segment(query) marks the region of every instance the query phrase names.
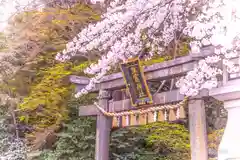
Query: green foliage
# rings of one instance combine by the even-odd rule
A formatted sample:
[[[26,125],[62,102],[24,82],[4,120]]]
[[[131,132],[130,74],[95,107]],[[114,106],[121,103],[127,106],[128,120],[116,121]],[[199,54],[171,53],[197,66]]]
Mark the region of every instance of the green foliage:
[[[65,129],[62,133],[58,134],[59,138],[59,139],[56,143],[56,148],[54,151],[50,151],[43,154],[40,159],[45,160],[63,160],[61,159],[68,160],[92,160],[94,159],[95,149],[94,151],[95,145],[95,134],[94,136],[96,125],[95,127],[96,122],[94,118],[88,117],[84,117],[86,118],[82,118],[76,119],[69,123],[64,125]]]
[[[220,130],[215,130],[210,132],[208,135],[208,150],[209,160],[211,160],[209,159],[213,160],[216,159],[217,155],[218,155],[218,151],[219,147],[224,131],[224,129],[218,129]],[[214,159],[210,159],[212,158]]]
[[[170,60],[173,58],[169,56],[155,56],[151,59],[146,61],[141,61],[141,65],[143,66],[147,66],[152,65],[156,63],[159,63]]]
[[[77,160],[75,159],[82,160],[92,160],[94,156],[95,150],[94,151],[95,143],[95,134],[96,122],[95,118],[91,117],[79,117],[78,114],[78,107],[79,105],[83,105],[92,104],[96,99],[97,95],[95,94],[87,94],[89,95],[85,95],[78,99],[73,99],[68,103],[69,107],[71,110],[70,115],[70,119],[64,124],[63,125],[63,129],[58,135],[59,139],[56,143],[55,146],[55,150],[46,151],[40,156],[39,160]]]
[[[23,12],[15,16],[9,23],[7,30],[8,41],[11,51],[16,51],[17,53],[24,54],[31,57],[34,57],[40,53],[51,51],[55,51],[62,50],[67,42],[75,36],[80,31],[82,27],[90,22],[100,19],[99,15],[93,9],[86,5],[82,4],[78,4],[68,9],[58,8],[46,8],[41,12],[37,11],[33,11]],[[12,39],[10,35],[14,35]]]
[[[149,159],[158,160],[186,160],[190,159],[189,151],[190,151],[189,133],[182,125],[165,123],[157,122],[159,123],[154,123],[147,125],[135,127],[125,128],[117,130],[112,133],[111,156],[111,160],[145,160]]]
[[[84,26],[90,22],[96,21],[100,19],[100,17],[96,10],[93,10],[90,6],[79,3],[70,8],[66,9],[62,8],[45,8],[43,12],[35,11],[24,12],[20,13],[13,18],[9,23],[7,27],[7,32],[3,35],[7,37],[6,41],[9,48],[9,52],[13,52],[17,54],[19,62],[13,65],[19,66],[24,64],[24,70],[18,72],[15,76],[15,80],[11,80],[9,83],[16,92],[22,96],[28,95],[30,91],[30,86],[33,84],[40,83],[44,75],[39,73],[39,70],[45,69],[50,67],[54,67],[57,63],[55,59],[56,53],[61,50],[65,48],[65,44],[73,38]]]
[[[16,15],[10,20],[6,30],[5,35],[0,33],[0,46],[2,43],[7,45],[9,54],[11,53],[15,53],[9,63],[11,63],[11,66],[22,69],[12,76],[16,79],[12,79],[8,82],[9,88],[14,89],[15,93],[21,96],[26,96],[30,93],[30,89],[32,84],[40,83],[44,76],[38,72],[44,68],[54,67],[57,63],[55,59],[56,53],[64,48],[66,43],[74,37],[82,28],[84,26],[89,23],[101,19],[98,13],[90,7],[81,3],[79,3],[72,7],[67,9],[61,8],[46,8],[41,12],[37,11],[33,11],[23,12]],[[65,23],[57,23],[60,21]],[[17,59],[13,61],[12,59]]]
[[[219,145],[221,141],[224,131],[224,129],[222,129],[213,131],[212,132],[208,134],[208,147],[213,150],[218,150]]]
[[[110,160],[146,160],[150,159],[155,160],[190,160],[189,149],[190,151],[189,139],[189,135],[187,130],[182,126],[177,124],[173,124],[163,123],[159,122],[143,126],[123,128],[116,130],[111,133],[110,156]],[[94,118],[86,117],[82,117],[71,121],[66,125],[64,130],[59,135],[59,139],[56,144],[56,150],[46,151],[36,160],[59,160],[63,159],[68,160],[94,160],[95,131],[95,127],[96,122]]]
[[[59,125],[62,121],[67,119],[68,115],[68,109],[66,104],[72,93],[74,87],[70,84],[68,79],[69,75],[74,74],[76,71],[81,72],[88,64],[87,62],[78,65],[82,67],[75,66],[70,62],[68,63],[61,63],[57,64],[53,67],[47,68],[40,71],[39,74],[44,75],[40,82],[32,86],[30,95],[28,97],[24,98],[23,103],[19,104],[19,109],[23,111],[23,114],[18,119],[28,125],[34,126],[36,130],[43,129],[55,124]]]
[[[25,67],[25,71],[18,72],[15,77],[15,79],[9,81],[10,88],[12,89],[20,95],[25,97],[22,103],[17,107],[20,109],[19,120],[20,122],[31,126],[35,129],[35,133],[55,124],[59,125],[62,121],[67,119],[69,111],[66,104],[73,92],[73,87],[69,82],[69,75],[73,74],[78,75],[83,74],[83,69],[89,65],[89,62],[80,62],[58,63],[55,59],[56,53],[64,48],[66,43],[74,37],[81,29],[85,25],[90,22],[97,21],[100,17],[93,9],[86,5],[78,4],[73,7],[68,9],[58,8],[47,8],[42,12],[34,11],[24,12],[16,16],[10,24],[8,30],[9,31],[8,35],[14,34],[15,35],[14,39],[8,39],[8,43],[11,47],[10,50],[15,51],[19,54],[24,54],[31,63]],[[26,45],[30,47],[30,49],[25,51]]]
[[[159,54],[157,49],[155,53],[155,54],[152,58],[152,59],[146,61],[142,61],[142,65],[146,66],[151,65],[156,63],[160,63],[165,61],[172,60],[175,56],[175,58],[177,57],[186,56],[189,52],[189,45],[190,39],[185,37],[184,37],[175,44],[172,44],[166,48],[166,51],[160,55]],[[173,48],[176,47],[176,51],[173,51]],[[173,45],[175,46],[170,46]],[[172,53],[175,52],[177,53]]]
[[[70,71],[65,69],[66,64],[59,64],[45,71],[44,76],[41,81],[41,82],[36,85],[31,87],[31,93],[28,97],[24,98],[23,103],[19,105],[19,109],[26,111],[31,114],[26,114],[24,119],[22,115],[19,119],[30,125],[38,125],[38,127],[43,128],[56,123],[59,124],[63,118],[64,120],[68,114],[65,103],[67,99],[70,95],[71,88],[70,88],[62,83],[62,79],[72,73]]]

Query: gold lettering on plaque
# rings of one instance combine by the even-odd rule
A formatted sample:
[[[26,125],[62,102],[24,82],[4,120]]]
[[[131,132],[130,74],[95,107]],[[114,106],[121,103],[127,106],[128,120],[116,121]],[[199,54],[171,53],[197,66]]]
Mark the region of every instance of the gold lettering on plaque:
[[[143,91],[142,86],[140,81],[138,71],[137,73],[136,68],[131,68],[131,70],[133,74],[131,75],[133,75],[133,79],[136,84],[137,88],[136,87],[139,97],[144,97],[145,95]]]

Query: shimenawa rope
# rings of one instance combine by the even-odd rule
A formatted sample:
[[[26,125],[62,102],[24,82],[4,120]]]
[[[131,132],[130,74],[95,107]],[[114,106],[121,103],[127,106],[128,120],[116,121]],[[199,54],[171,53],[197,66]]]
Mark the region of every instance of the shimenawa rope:
[[[175,109],[179,108],[185,104],[188,99],[188,97],[185,97],[182,101],[176,104],[172,105],[164,105],[160,106],[152,107],[145,109],[134,110],[119,112],[116,113],[112,112],[108,112],[106,111],[97,104],[99,103],[94,103],[95,105],[105,116],[112,117],[126,116],[130,115],[143,114],[150,112],[152,112],[162,110],[166,110]]]

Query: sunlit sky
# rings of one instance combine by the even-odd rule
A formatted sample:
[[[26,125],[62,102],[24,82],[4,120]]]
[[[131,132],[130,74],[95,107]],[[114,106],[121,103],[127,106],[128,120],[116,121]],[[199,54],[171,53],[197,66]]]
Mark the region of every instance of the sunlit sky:
[[[41,0],[0,0],[0,33],[4,29],[9,18],[16,13],[20,11],[26,10],[27,9],[38,6],[37,8],[40,8],[44,6],[42,5],[40,5]]]

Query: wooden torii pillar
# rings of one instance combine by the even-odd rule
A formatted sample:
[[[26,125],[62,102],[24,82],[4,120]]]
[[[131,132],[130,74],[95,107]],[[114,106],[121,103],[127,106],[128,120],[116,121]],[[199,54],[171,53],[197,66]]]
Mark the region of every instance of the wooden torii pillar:
[[[207,132],[206,117],[204,101],[204,97],[206,97],[208,96],[208,92],[204,91],[201,91],[199,95],[190,99],[188,103],[188,111],[189,125],[190,137],[191,155],[191,159],[194,160],[208,160],[208,147]]]
[[[189,111],[189,127],[190,133],[191,155],[191,160],[208,160],[207,136],[206,127],[206,120],[204,104],[203,98],[209,94],[205,92],[199,95],[199,96],[191,98],[188,105]],[[111,92],[117,89],[124,88],[125,86],[123,78],[121,73],[118,73],[106,76],[96,85],[92,92],[99,92],[99,106],[105,110],[109,112],[118,112],[130,110],[135,108],[131,106],[130,99],[127,99],[119,101],[109,101],[111,98]],[[176,59],[161,63],[148,66],[144,68],[144,73],[147,80],[159,80],[170,79],[176,76],[180,76],[193,69],[197,63],[196,57],[190,56],[184,56]],[[95,160],[109,160],[109,143],[112,120],[113,119],[105,116],[97,109],[95,105],[88,105],[79,107],[79,116],[97,116],[96,148],[95,153]],[[159,93],[153,96],[153,102],[157,104],[167,104],[181,101],[184,97],[180,95],[178,90],[174,90],[172,91]],[[71,76],[70,81],[76,84],[78,90],[84,87],[90,81],[85,77]],[[202,55],[206,56],[212,53],[208,49],[204,49]]]
[[[95,156],[95,160],[108,160],[109,158],[109,141],[111,129],[112,122],[112,118],[110,117],[105,116],[102,114],[98,114],[97,117],[97,122],[96,135],[96,139]],[[99,104],[104,110],[109,111],[109,100],[111,97],[111,95],[109,91],[104,90],[100,90],[99,95]]]

